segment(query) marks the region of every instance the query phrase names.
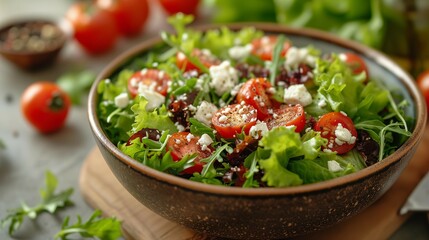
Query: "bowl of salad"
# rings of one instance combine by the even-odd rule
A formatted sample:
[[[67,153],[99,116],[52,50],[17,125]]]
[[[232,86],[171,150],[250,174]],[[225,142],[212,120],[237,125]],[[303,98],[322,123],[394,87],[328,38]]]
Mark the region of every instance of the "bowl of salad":
[[[329,227],[359,213],[383,195],[396,180],[411,158],[421,140],[426,121],[426,107],[413,79],[397,65],[381,53],[358,44],[315,30],[293,29],[271,24],[233,24],[225,26],[213,25],[196,28],[186,28],[191,18],[183,16],[172,21],[176,31],[172,33],[162,32],[161,37],[144,42],[118,57],[100,73],[90,92],[89,101],[89,121],[97,144],[110,168],[121,183],[140,202],[159,215],[203,234],[237,239],[264,239],[294,237]]]

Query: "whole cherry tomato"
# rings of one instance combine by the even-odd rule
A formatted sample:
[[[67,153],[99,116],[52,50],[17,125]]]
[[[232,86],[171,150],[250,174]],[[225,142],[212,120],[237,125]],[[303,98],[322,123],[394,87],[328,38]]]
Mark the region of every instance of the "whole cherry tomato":
[[[159,2],[163,8],[169,15],[173,15],[180,12],[184,14],[188,14],[197,15],[198,5],[199,7],[200,0],[159,0]]]
[[[426,101],[426,104],[428,112],[429,112],[429,70],[427,70],[423,72],[417,77],[417,82],[418,86],[424,97]]]
[[[347,116],[342,113],[338,112],[331,112],[321,116],[314,126],[314,130],[321,132],[321,136],[329,141],[325,148],[329,149],[339,154],[343,154],[351,150],[355,145],[357,134],[353,121]]]
[[[257,120],[257,112],[255,108],[250,105],[242,104],[235,104],[231,105],[228,105],[220,109],[213,115],[212,119],[212,123],[217,132],[221,137],[226,138],[234,138],[243,131],[247,135],[249,132],[251,127],[255,125]]]
[[[101,8],[107,10],[114,18],[116,22],[119,31],[122,35],[127,36],[133,36],[138,34],[143,28],[148,18],[149,14],[149,5],[147,0],[97,0],[96,4]]]
[[[252,54],[257,56],[266,61],[271,61],[273,57],[273,54],[275,46],[277,42],[277,36],[264,36],[264,37],[256,39],[252,41]],[[281,56],[285,56],[287,52],[287,50],[291,47],[291,43],[289,41],[285,41],[283,47],[283,48],[280,54]]]
[[[339,54],[340,59],[346,63],[350,66],[354,74],[361,74],[359,73],[365,72],[366,76],[366,81],[368,81],[369,77],[369,72],[367,66],[365,62],[361,57],[356,54],[348,52],[347,53],[343,53]]]
[[[23,93],[21,99],[21,109],[26,119],[37,129],[43,133],[50,133],[59,130],[64,124],[70,108],[71,102],[69,96],[54,83],[48,82],[36,82],[27,87]]]
[[[193,136],[188,138],[189,132],[178,132],[172,134],[168,140],[166,146],[168,150],[170,150],[172,157],[174,161],[179,161],[187,155],[191,155],[196,154],[194,161],[194,166],[185,169],[182,173],[185,174],[192,174],[195,172],[201,172],[205,163],[200,162],[200,160],[208,157],[213,153],[213,148],[209,146],[205,149],[204,149],[198,144],[199,136],[195,136],[191,134]]]
[[[119,35],[115,19],[113,17],[109,12],[88,1],[76,2],[67,11],[66,17],[73,27],[75,40],[90,54],[98,54],[103,53],[113,48],[117,41]]]

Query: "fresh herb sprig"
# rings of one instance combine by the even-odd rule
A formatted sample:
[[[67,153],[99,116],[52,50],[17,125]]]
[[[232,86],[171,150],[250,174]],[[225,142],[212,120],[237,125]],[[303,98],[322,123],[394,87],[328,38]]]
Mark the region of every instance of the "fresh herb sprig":
[[[20,208],[13,209],[0,223],[3,229],[7,225],[9,225],[8,230],[9,235],[13,235],[15,231],[19,229],[25,218],[36,219],[42,212],[55,213],[58,209],[73,205],[73,202],[69,199],[73,192],[72,188],[67,189],[58,193],[55,193],[58,183],[56,176],[51,172],[47,170],[45,177],[46,188],[40,190],[40,194],[43,201],[34,207],[29,207],[26,203],[22,203]]]
[[[88,238],[108,240],[114,240],[120,238],[122,235],[121,225],[121,221],[120,221],[114,217],[108,218],[101,218],[101,210],[96,210],[89,219],[84,223],[79,215],[77,218],[77,222],[73,225],[69,225],[70,218],[66,217],[63,223],[62,228],[55,236],[55,239],[59,239],[66,240],[69,235],[78,234],[83,238]]]

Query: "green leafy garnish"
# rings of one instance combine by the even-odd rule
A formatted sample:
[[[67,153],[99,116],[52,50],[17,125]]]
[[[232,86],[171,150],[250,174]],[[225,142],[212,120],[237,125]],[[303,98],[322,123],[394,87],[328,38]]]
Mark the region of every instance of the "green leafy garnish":
[[[270,81],[273,86],[275,86],[275,80],[277,75],[278,69],[278,65],[280,64],[281,54],[282,51],[284,46],[285,38],[283,35],[279,35],[279,36],[275,45],[273,53],[273,60],[270,66]]]
[[[96,75],[92,71],[86,70],[80,71],[75,71],[64,74],[57,79],[57,83],[60,87],[63,90],[69,95],[73,104],[80,105],[82,96],[88,91],[95,79]]]
[[[113,217],[109,218],[101,218],[101,210],[96,210],[89,219],[84,223],[79,215],[77,218],[77,222],[73,225],[69,225],[69,217],[66,217],[64,221],[62,226],[62,230],[55,235],[55,239],[60,239],[64,240],[69,239],[68,237],[69,235],[78,234],[83,238],[87,238],[107,240],[112,240],[119,239],[122,235],[121,225],[121,221]]]
[[[26,203],[22,203],[20,208],[15,209],[10,212],[5,218],[1,220],[2,228],[9,224],[8,231],[9,235],[12,235],[20,227],[23,222],[25,217],[32,219],[36,219],[42,212],[55,213],[57,209],[63,208],[72,205],[73,203],[70,199],[70,197],[73,192],[72,188],[62,191],[58,193],[54,193],[58,184],[57,178],[49,171],[46,172],[45,181],[46,187],[40,190],[40,194],[42,199],[42,202],[34,207],[29,207]]]

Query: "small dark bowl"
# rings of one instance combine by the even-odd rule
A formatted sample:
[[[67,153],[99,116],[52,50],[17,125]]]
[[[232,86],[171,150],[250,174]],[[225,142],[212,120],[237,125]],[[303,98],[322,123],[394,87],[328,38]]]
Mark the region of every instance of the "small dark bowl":
[[[6,59],[18,67],[25,70],[38,70],[46,67],[52,64],[57,58],[67,39],[65,32],[54,22],[49,20],[35,19],[29,19],[27,20],[21,20],[10,23],[0,28],[0,54]],[[17,50],[17,48],[11,47],[11,41],[7,40],[11,33],[11,29],[23,29],[21,28],[31,29],[35,32],[42,26],[52,26],[51,31],[54,30],[55,34],[55,41],[48,42],[43,48],[37,49],[39,50],[25,48]],[[36,33],[30,33],[30,37]]]
[[[98,99],[97,86],[101,80],[110,76],[129,60],[151,49],[160,39],[146,41],[120,56],[104,69],[92,87],[89,98],[89,122],[99,149],[116,177],[131,194],[144,205],[159,215],[204,234],[230,238],[249,239],[276,239],[302,235],[329,227],[359,213],[380,198],[395,182],[412,157],[423,135],[427,116],[425,103],[413,79],[396,64],[383,54],[358,44],[335,37],[326,33],[312,30],[292,29],[277,25],[255,23],[251,25],[270,34],[285,34],[295,45],[304,46],[311,44],[325,52],[337,52],[352,51],[363,57],[368,64],[369,70],[374,78],[382,79],[389,88],[400,91],[411,104],[407,112],[416,119],[411,136],[397,151],[380,162],[350,175],[323,182],[288,188],[267,188],[249,189],[208,185],[192,181],[157,171],[141,164],[124,154],[110,141],[101,127],[97,114],[97,105]],[[233,29],[241,29],[245,24],[228,25]]]

